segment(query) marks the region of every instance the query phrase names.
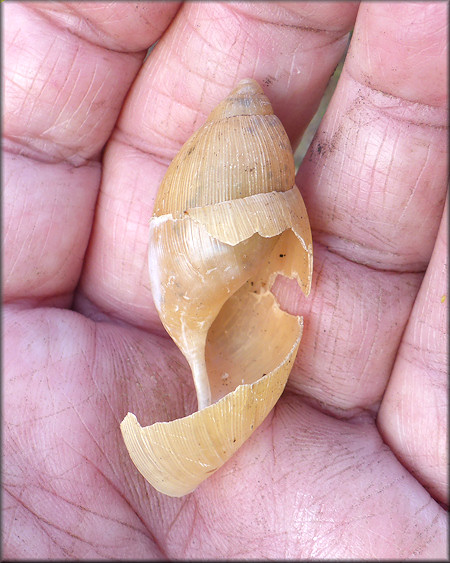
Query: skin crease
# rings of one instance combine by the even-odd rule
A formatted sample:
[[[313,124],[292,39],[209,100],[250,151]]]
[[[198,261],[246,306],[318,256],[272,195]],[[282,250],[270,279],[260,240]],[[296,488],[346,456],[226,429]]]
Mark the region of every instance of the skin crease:
[[[447,557],[446,349],[447,319],[447,214],[444,210],[447,175],[447,53],[447,3],[201,3],[6,3],[2,5],[5,17],[3,292],[4,305],[3,554],[8,559],[322,558],[343,559],[434,559]],[[140,476],[128,456],[118,426],[129,409],[144,424],[176,418],[196,410],[195,394],[186,362],[160,326],[149,291],[146,257],[148,223],[160,179],[181,145],[240,78],[251,76],[259,80],[295,145],[317,107],[328,80],[343,53],[351,27],[356,26],[339,86],[298,174],[297,182],[305,199],[313,231],[315,268],[311,296],[305,300],[291,283],[278,282],[275,291],[286,309],[305,316],[304,338],[285,393],[263,424],[226,465],[190,495],[177,500],[157,493]],[[143,65],[146,49],[158,39],[157,46]]]

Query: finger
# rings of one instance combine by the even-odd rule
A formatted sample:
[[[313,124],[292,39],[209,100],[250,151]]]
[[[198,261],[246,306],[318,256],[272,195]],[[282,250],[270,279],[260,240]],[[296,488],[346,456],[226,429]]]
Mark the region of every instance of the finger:
[[[326,245],[330,250],[351,260],[378,268],[399,271],[424,271],[430,257],[442,212],[446,192],[447,116],[446,74],[447,58],[447,3],[368,3],[361,5],[349,51],[338,86],[322,123],[299,174],[299,180],[312,221],[316,241]]]
[[[81,311],[87,311],[88,301],[98,309],[126,320],[153,329],[161,326],[153,305],[149,288],[146,257],[149,221],[157,188],[170,161],[183,143],[204,121],[206,116],[217,102],[226,96],[239,79],[250,75],[261,82],[294,143],[310,119],[331,74],[346,46],[346,36],[352,24],[356,8],[354,4],[257,4],[187,3],[152,53],[132,90],[106,153],[97,229],[90,250],[88,263],[81,286],[84,303],[78,302]]]
[[[114,125],[124,97],[141,64],[147,47],[159,36],[177,7],[176,3],[161,7],[148,4],[137,10],[131,5],[84,5],[79,14],[73,4],[8,3],[4,7],[6,20],[5,91],[3,142],[5,153],[6,184],[4,226],[5,230],[4,296],[7,301],[27,298],[33,301],[70,302],[70,294],[77,283],[91,227],[100,176],[100,152]],[[92,17],[88,22],[83,14],[90,11]],[[96,19],[106,18],[99,28]]]
[[[398,355],[378,416],[378,425],[384,438],[404,465],[424,484],[433,496],[442,502],[448,504],[448,394],[447,390],[448,332],[448,305],[447,301],[448,263],[448,216],[445,210],[431,260],[413,308],[412,313],[402,340]]]
[[[447,147],[445,84],[441,79],[446,65],[445,5],[437,3],[421,5],[414,3],[369,3],[360,7],[348,56],[337,89],[298,175],[298,183],[304,195],[313,230],[315,265],[312,294],[306,303],[290,294],[283,298],[305,313],[305,330],[295,369],[289,380],[293,388],[320,401],[320,407],[345,417],[362,408],[376,411],[392,369],[398,346],[436,235],[446,190]],[[425,68],[434,76],[432,81],[427,73],[424,80],[420,70]]]

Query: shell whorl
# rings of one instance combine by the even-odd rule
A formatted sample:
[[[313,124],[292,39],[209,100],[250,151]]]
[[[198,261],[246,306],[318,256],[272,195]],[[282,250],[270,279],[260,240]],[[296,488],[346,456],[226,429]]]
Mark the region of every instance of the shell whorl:
[[[247,79],[240,82],[230,95],[215,108],[205,123],[184,145],[169,167],[161,185],[155,202],[154,216],[183,213],[188,208],[205,206],[246,197],[257,194],[275,191],[286,191],[292,188],[295,182],[295,166],[289,139],[280,121],[273,113],[272,106],[260,87],[254,80]],[[172,185],[183,185],[183,190],[173,190]]]

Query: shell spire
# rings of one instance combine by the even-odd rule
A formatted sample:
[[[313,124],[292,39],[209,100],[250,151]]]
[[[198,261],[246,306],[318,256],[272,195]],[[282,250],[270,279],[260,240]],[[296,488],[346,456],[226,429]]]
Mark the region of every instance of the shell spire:
[[[266,192],[285,191],[293,187],[295,182],[295,167],[290,141],[279,119],[275,116],[271,105],[258,83],[249,78],[240,82],[230,95],[215,108],[205,123],[183,146],[170,165],[158,191],[154,209],[154,217],[169,214],[180,216],[188,209],[194,207],[202,207],[225,201],[230,201]],[[173,189],[176,184],[181,189]]]
[[[150,280],[154,302],[164,326],[187,360],[191,368],[198,399],[199,411],[179,420],[142,427],[130,412],[120,426],[130,455],[141,473],[158,490],[172,496],[186,495],[222,465],[263,421],[283,391],[301,339],[303,320],[281,310],[270,290],[278,274],[296,279],[305,294],[309,295],[312,273],[312,239],[306,210],[295,180],[294,160],[287,135],[258,83],[246,78],[213,111],[205,123],[185,144],[170,165],[159,189],[150,226],[149,258]]]
[[[207,123],[231,117],[254,115],[273,115],[273,109],[269,100],[264,94],[262,89],[258,83],[252,79],[242,79],[232,92],[212,111],[207,120]]]

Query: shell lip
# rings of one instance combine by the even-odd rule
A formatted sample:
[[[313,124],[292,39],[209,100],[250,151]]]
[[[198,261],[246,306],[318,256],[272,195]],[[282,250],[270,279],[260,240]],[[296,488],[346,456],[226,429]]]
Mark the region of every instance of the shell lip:
[[[190,493],[199,485],[216,471],[234,454],[265,419],[283,392],[301,339],[303,323],[301,317],[296,317],[298,328],[290,350],[271,371],[252,383],[238,385],[234,390],[215,403],[190,415],[167,422],[156,422],[148,426],[142,427],[133,413],[128,412],[120,424],[121,432],[131,458],[142,475],[160,492],[173,497],[180,497]],[[231,425],[224,422],[231,415],[233,421]],[[236,415],[238,406],[240,415]]]
[[[248,388],[252,392],[256,386],[271,378],[274,374],[286,364],[293,355],[300,342],[303,328],[303,317],[296,315],[291,315],[288,313],[284,312],[285,314],[296,318],[299,328],[299,334],[293,343],[287,355],[280,361],[278,365],[253,382],[249,383],[242,383],[236,386],[234,390],[231,391],[221,398],[210,405],[203,408],[183,417],[185,420],[194,418],[204,411],[209,412],[215,409],[228,400],[229,395],[233,394],[242,389]],[[173,420],[169,421],[158,421],[146,426],[144,428],[152,426],[156,424],[161,425],[168,425],[172,424]],[[122,421],[121,426],[128,416],[137,417],[129,411]]]

